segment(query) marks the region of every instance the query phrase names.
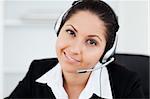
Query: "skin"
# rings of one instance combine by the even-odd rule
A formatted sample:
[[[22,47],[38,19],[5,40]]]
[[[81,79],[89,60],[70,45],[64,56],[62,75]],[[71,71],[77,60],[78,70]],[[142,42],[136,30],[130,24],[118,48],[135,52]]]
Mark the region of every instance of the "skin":
[[[81,74],[76,72],[78,71],[76,70],[82,69],[86,69],[93,68],[97,63],[104,52],[106,44],[106,28],[104,22],[101,20],[94,14],[88,11],[78,11],[77,13],[73,14],[69,20],[67,20],[61,29],[56,43],[56,51],[59,62],[61,66],[64,80],[63,84],[66,91],[69,97],[69,99],[78,99],[80,94],[86,85],[86,84],[91,73],[90,72]]]

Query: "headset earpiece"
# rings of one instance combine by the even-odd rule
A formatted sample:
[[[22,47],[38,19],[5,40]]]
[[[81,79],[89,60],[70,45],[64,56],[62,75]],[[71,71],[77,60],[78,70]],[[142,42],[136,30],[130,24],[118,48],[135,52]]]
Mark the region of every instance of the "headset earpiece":
[[[116,35],[114,43],[111,49],[107,51],[102,59],[102,63],[104,63],[110,58],[113,56],[116,50],[118,39],[118,34],[116,32]]]
[[[62,22],[65,18],[67,14],[73,6],[77,5],[79,2],[82,2],[82,0],[76,0],[78,1],[74,1],[70,7],[63,12],[57,20],[54,27],[55,32],[57,33],[59,30]]]
[[[57,20],[54,27],[55,32],[57,33],[59,29],[64,16],[67,11],[64,11]]]

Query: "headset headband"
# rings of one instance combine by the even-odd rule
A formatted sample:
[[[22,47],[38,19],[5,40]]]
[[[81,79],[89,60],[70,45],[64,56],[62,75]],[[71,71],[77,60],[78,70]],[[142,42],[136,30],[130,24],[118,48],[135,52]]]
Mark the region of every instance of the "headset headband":
[[[114,53],[115,53],[118,40],[118,35],[116,32],[116,35],[113,45],[105,54],[102,59],[102,63],[108,62],[107,61],[108,59],[112,57],[113,57]],[[80,2],[82,2],[82,0],[77,1],[73,2],[74,3],[70,6],[72,7],[68,7],[70,8],[68,9],[62,13],[56,22],[54,28],[54,29],[57,34],[61,25],[61,21],[62,23],[63,18],[66,18],[64,16],[68,15],[67,14],[71,9],[71,8]]]

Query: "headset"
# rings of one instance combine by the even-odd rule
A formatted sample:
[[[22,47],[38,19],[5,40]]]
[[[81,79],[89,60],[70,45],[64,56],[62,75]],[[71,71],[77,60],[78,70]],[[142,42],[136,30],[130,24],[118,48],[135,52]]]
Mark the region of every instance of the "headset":
[[[116,35],[112,48],[109,49],[105,54],[102,59],[102,61],[101,65],[98,65],[100,66],[96,68],[84,69],[77,70],[77,73],[85,73],[97,70],[109,64],[114,61],[115,58],[113,56],[116,50],[116,48],[118,40],[118,33],[116,33]],[[70,9],[68,9],[62,13],[58,19],[57,20],[54,27],[55,32],[58,33],[59,30],[62,22],[65,18],[65,17],[71,9],[72,7],[81,2],[83,1],[81,0],[79,0],[72,3],[74,4],[70,5],[72,6],[68,8]]]

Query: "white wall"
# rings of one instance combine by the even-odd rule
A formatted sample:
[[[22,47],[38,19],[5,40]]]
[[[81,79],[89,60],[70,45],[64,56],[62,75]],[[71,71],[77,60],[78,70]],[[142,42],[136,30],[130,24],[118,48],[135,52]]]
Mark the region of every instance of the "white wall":
[[[3,98],[3,0],[0,0],[0,13],[1,11],[0,16],[0,98]]]
[[[144,0],[135,1],[131,0],[132,1],[126,0],[128,1],[124,0],[124,1],[119,2],[119,21],[120,25],[119,36],[118,49],[116,50],[120,53],[130,53],[137,54],[148,55],[148,1]]]
[[[56,56],[55,52],[55,48],[56,34],[53,29],[54,23],[59,15],[70,3],[69,1],[66,5],[66,2],[62,1],[58,1],[50,0],[52,1],[43,0],[45,1],[39,0],[34,0],[30,1],[20,0],[22,1],[16,0],[6,0],[5,3],[5,9],[4,13],[5,15],[4,33],[3,40],[4,38],[3,46],[4,52],[3,50],[4,76],[4,97],[8,96],[12,91],[18,83],[25,75],[32,60],[37,59],[45,58],[54,57]]]
[[[0,33],[0,40],[4,39],[0,44],[0,55],[3,49],[3,56],[0,56],[4,59],[0,59],[0,63],[3,63],[3,67],[4,81],[4,96],[8,96],[13,89],[14,89],[17,84],[24,76],[27,71],[30,64],[33,59],[38,59],[43,58],[54,57],[56,56],[55,51],[55,46],[56,36],[53,28],[55,21],[61,12],[65,10],[69,6],[71,2],[67,0],[67,4],[65,0],[49,0],[51,1],[45,0],[18,0],[5,0],[4,9],[5,20],[4,29],[4,34]],[[150,55],[148,52],[148,30],[147,32],[148,27],[147,25],[148,17],[147,13],[148,11],[147,0],[120,0],[106,0],[114,9],[119,17],[120,28],[119,33],[119,40],[117,50],[118,53],[129,53],[146,55]]]

